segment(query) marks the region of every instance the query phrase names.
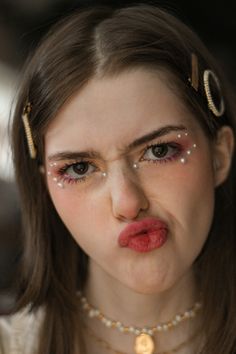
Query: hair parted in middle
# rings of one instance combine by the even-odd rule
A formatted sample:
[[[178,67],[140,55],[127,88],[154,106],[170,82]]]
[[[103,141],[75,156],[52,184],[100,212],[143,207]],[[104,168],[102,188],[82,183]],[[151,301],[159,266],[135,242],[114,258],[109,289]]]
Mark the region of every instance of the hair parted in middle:
[[[215,139],[219,128],[226,124],[232,127],[235,133],[235,120],[233,107],[221,74],[208,51],[196,35],[176,18],[157,7],[146,5],[138,5],[115,10],[108,7],[96,7],[86,10],[75,12],[55,25],[41,43],[27,65],[15,112],[13,127],[13,150],[16,174],[22,200],[22,210],[25,232],[21,271],[23,275],[20,282],[19,308],[31,302],[33,309],[45,304],[47,311],[47,326],[50,330],[49,339],[41,345],[41,351],[47,354],[54,352],[58,354],[68,353],[72,354],[72,343],[77,334],[72,329],[72,323],[76,323],[75,309],[77,305],[76,291],[84,286],[87,276],[88,257],[75,242],[60,219],[51,201],[43,175],[39,173],[39,166],[44,164],[44,135],[49,125],[66,102],[92,79],[118,75],[123,72],[141,68],[154,72],[164,72],[167,84],[183,102],[199,123],[209,139]],[[216,203],[214,220],[207,242],[195,265],[202,293],[206,317],[205,325],[209,335],[208,354],[217,353],[217,348],[222,347],[222,335],[215,341],[219,328],[225,333],[235,321],[228,311],[227,303],[233,303],[233,291],[236,281],[233,250],[236,244],[233,226],[234,220],[233,211],[229,204],[228,195],[235,199],[233,183],[236,171],[232,170],[227,182],[216,191]],[[218,119],[209,108],[204,88],[203,76],[204,70],[212,70],[217,76],[221,84],[221,95],[218,99],[218,87],[212,87],[212,93],[216,107],[224,96],[225,112]],[[29,118],[32,135],[37,151],[36,159],[30,158],[21,115],[28,99],[32,106]],[[199,81],[197,90],[192,87],[190,80],[192,73],[192,52],[197,56]],[[225,347],[224,353],[229,354],[232,343]],[[220,250],[226,248],[227,258]],[[63,338],[59,338],[60,331],[64,333]],[[213,312],[215,320],[211,324]],[[222,235],[227,235],[223,242]],[[225,284],[222,290],[222,280]]]

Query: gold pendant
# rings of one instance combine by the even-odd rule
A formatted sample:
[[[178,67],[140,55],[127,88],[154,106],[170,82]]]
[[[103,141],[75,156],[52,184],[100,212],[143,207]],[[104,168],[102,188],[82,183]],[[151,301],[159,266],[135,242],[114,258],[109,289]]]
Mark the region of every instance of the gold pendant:
[[[134,346],[135,352],[137,354],[153,354],[154,352],[155,344],[154,346],[154,341],[151,335],[149,335],[145,333],[142,333],[136,337],[135,342],[135,348]]]

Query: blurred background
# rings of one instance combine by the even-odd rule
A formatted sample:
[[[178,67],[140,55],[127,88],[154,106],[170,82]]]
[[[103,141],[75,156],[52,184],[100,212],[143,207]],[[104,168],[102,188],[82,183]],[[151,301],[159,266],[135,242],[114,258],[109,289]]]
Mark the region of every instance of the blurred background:
[[[217,58],[234,88],[236,87],[236,21],[235,17],[236,4],[234,0],[228,1],[199,0],[191,1],[187,0],[171,1],[113,1],[59,0],[0,0],[0,314],[6,313],[11,307],[14,300],[14,281],[16,265],[20,252],[20,216],[19,205],[12,169],[8,135],[8,125],[11,108],[15,108],[13,102],[16,95],[17,87],[20,81],[20,73],[27,56],[35,47],[42,36],[56,20],[75,9],[89,6],[108,5],[119,7],[139,2],[148,3],[161,6],[176,15],[196,31]]]
[[[232,0],[197,0],[193,1],[185,0],[174,1],[168,0],[151,1],[145,0],[128,1],[118,0],[8,0],[0,0],[0,177],[7,179],[12,176],[11,171],[12,171],[7,148],[7,141],[6,128],[8,120],[10,107],[15,94],[17,85],[20,79],[20,71],[28,54],[32,51],[37,44],[39,40],[54,22],[62,16],[72,11],[76,8],[91,6],[96,6],[100,4],[111,5],[115,7],[119,7],[137,2],[156,4],[165,8],[179,17],[196,31],[218,59],[232,84],[236,87],[236,21],[235,17],[236,11],[236,1]]]

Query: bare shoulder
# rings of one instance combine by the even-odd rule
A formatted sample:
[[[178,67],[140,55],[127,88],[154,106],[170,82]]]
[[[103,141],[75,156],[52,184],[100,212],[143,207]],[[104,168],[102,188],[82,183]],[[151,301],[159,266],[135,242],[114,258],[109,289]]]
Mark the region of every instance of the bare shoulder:
[[[43,319],[44,313],[43,309],[41,309],[36,312],[29,312],[29,308],[26,308],[20,312],[13,315],[8,316],[0,317],[0,354],[11,354],[15,353],[24,354],[33,354],[36,352],[38,341],[38,336],[41,324]]]

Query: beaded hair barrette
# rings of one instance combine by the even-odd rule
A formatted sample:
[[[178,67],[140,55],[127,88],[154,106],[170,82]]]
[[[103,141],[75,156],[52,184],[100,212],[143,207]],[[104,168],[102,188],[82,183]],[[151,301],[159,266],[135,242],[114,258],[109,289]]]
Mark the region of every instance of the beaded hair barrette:
[[[224,99],[222,95],[221,90],[219,79],[213,71],[208,69],[203,72],[203,82],[204,90],[207,100],[209,109],[216,117],[220,117],[224,114],[225,110],[225,106]],[[32,110],[32,105],[28,100],[23,110],[22,117],[24,126],[25,134],[27,141],[29,151],[31,159],[35,159],[37,155],[37,151],[34,143],[31,129],[30,124],[30,114]],[[196,54],[192,53],[191,58],[191,69],[192,67],[191,77],[189,80],[192,86],[196,92],[198,92],[199,86],[199,69],[198,58]],[[218,108],[211,90],[210,80],[213,80],[215,87],[218,91],[220,99],[220,103]]]
[[[215,73],[211,70],[210,69],[206,69],[203,74],[203,81],[204,91],[207,99],[208,105],[208,107],[213,114],[217,117],[221,117],[224,114],[225,110],[225,105],[223,96],[221,92],[220,82],[218,78]],[[192,86],[195,90],[197,92],[198,92],[199,86],[199,68],[198,59],[196,55],[197,54],[192,53],[191,58],[191,63],[192,69],[191,78],[188,80],[190,81]],[[213,80],[214,85],[218,92],[220,99],[220,103],[218,108],[216,104],[213,96],[212,91],[210,84],[210,80]]]

